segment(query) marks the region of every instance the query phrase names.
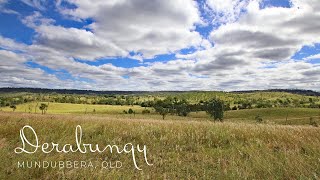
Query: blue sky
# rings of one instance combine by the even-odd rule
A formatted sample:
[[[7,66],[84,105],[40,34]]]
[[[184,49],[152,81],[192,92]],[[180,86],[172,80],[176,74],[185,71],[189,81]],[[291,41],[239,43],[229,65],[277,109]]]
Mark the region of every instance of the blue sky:
[[[10,1],[2,0],[0,4],[0,53],[0,64],[4,69],[0,72],[5,78],[0,86],[7,87],[34,86],[38,87],[59,88],[64,87],[67,81],[67,88],[115,90],[130,90],[134,89],[145,90],[228,90],[281,88],[281,82],[290,81],[282,88],[303,88],[317,90],[320,86],[317,76],[319,68],[320,40],[314,37],[319,35],[315,30],[318,24],[309,22],[319,20],[319,2],[315,0],[304,1],[300,0],[291,1],[287,0],[209,0],[168,2],[159,0],[151,1],[141,0],[117,2],[93,1],[89,4],[82,0],[73,1],[19,0]],[[242,84],[235,84],[223,86],[229,82],[245,82]],[[12,75],[26,72],[27,76]],[[278,79],[272,75],[279,72]],[[273,72],[267,67],[272,64]]]

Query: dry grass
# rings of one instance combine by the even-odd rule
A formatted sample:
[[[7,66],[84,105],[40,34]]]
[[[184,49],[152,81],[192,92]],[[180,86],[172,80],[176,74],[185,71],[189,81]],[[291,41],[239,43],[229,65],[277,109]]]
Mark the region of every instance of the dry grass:
[[[124,106],[117,105],[119,106],[113,105],[100,105],[82,104],[60,103],[52,103],[42,102],[49,105],[48,106],[47,114],[86,114],[84,113],[91,114],[122,114],[124,110],[128,111],[129,108],[133,109],[137,113],[141,113],[141,112],[144,108],[140,106],[134,106],[122,105]],[[39,109],[41,102],[36,103],[35,102],[31,103],[26,103],[18,105],[17,106],[16,112],[29,112],[29,107],[31,107],[31,112],[33,113],[35,112],[41,114],[41,112]],[[12,109],[9,107],[6,107],[2,108],[3,111],[12,112]]]
[[[284,126],[278,125],[234,123],[229,122],[223,123],[215,123],[207,121],[161,120],[134,117],[126,118],[119,118],[123,116],[99,115],[39,115],[33,114],[0,112],[0,143],[1,147],[0,154],[2,161],[0,168],[0,179],[88,179],[139,179],[239,179],[316,179],[320,177],[320,128],[304,126]],[[155,164],[150,167],[144,164],[140,156],[139,162],[144,171],[135,170],[131,158],[127,156],[105,153],[84,155],[79,153],[65,154],[44,154],[39,152],[33,155],[15,154],[13,149],[20,145],[19,130],[26,124],[31,125],[36,131],[39,137],[39,141],[66,143],[74,144],[74,129],[78,124],[82,126],[84,133],[83,141],[104,145],[109,144],[116,144],[123,145],[128,142],[147,145],[149,159]],[[120,160],[123,164],[123,168],[115,170],[87,169],[18,169],[16,162],[24,160],[100,160],[102,159]]]
[[[313,117],[313,119],[316,123],[320,124],[320,109],[302,108],[263,108],[259,109],[247,109],[243,110],[229,111],[225,112],[225,122],[247,122],[254,123],[256,122],[255,118],[257,115],[261,116],[265,123],[269,123],[292,125],[308,125],[310,121],[310,117]],[[47,114],[72,114],[76,116],[83,114],[90,114],[96,116],[104,116],[113,117],[119,119],[154,119],[159,120],[163,118],[154,112],[153,108],[148,108],[151,112],[151,114],[142,115],[142,110],[146,108],[138,106],[97,105],[76,104],[64,103],[49,103]],[[204,112],[192,112],[187,117],[169,116],[165,119],[172,120],[187,120],[206,121],[210,120],[209,116]],[[41,113],[39,108],[35,108],[37,103],[26,103],[17,106],[16,112],[29,112],[29,107],[32,107],[32,113],[36,111],[39,115]],[[122,112],[125,110],[128,111],[131,107],[136,113],[135,115],[126,115]],[[5,107],[1,110],[8,112],[12,112],[12,109],[8,107]],[[42,103],[38,103],[38,107],[39,105]]]

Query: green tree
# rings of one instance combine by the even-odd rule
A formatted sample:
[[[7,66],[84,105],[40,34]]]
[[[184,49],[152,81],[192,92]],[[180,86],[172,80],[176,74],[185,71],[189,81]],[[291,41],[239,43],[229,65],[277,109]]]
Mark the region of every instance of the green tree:
[[[219,120],[221,122],[223,121],[224,113],[224,101],[219,99],[213,99],[205,103],[205,109],[208,114],[215,120],[213,121]]]
[[[131,108],[128,110],[128,114],[133,114],[134,112]]]
[[[165,119],[165,116],[170,113],[174,114],[173,103],[173,99],[170,97],[167,98],[163,100],[157,100],[153,107],[154,107],[155,111],[161,115],[162,115],[162,118]]]
[[[11,107],[14,112],[16,109],[16,105],[12,105],[11,104],[10,109]]]
[[[160,106],[156,106],[154,107],[156,112],[157,112],[161,115],[163,120],[164,120],[166,115],[170,113],[170,109],[169,108],[165,108]]]
[[[45,114],[48,108],[48,105],[43,103],[41,103],[41,106],[40,104],[39,108],[42,112],[42,114]]]
[[[175,106],[176,112],[178,116],[186,116],[190,113],[191,109],[188,105],[189,104],[182,103],[184,104],[179,104]]]

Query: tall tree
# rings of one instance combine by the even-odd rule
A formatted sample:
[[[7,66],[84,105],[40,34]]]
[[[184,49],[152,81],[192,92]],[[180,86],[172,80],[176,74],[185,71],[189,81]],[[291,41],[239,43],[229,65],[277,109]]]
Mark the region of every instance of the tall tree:
[[[42,114],[45,114],[47,110],[48,106],[47,104],[41,103],[41,104],[39,108],[42,112]]]
[[[205,103],[205,109],[208,114],[215,120],[213,121],[219,120],[221,122],[223,121],[224,113],[224,101],[219,99],[213,99]]]

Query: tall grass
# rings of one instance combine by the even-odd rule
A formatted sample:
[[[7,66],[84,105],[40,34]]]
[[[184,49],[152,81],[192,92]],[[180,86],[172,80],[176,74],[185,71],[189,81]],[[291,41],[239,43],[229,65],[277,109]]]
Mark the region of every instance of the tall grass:
[[[39,109],[40,104],[43,103],[48,104],[48,108],[47,113],[50,114],[87,114],[94,114],[92,113],[101,114],[122,114],[124,110],[128,111],[128,109],[132,109],[138,113],[141,113],[144,108],[140,106],[134,106],[122,105],[124,106],[116,105],[102,105],[80,104],[62,103],[58,103],[38,102],[39,103],[34,102],[32,103],[26,103],[18,105],[17,104],[17,109],[14,111],[20,112],[29,112],[29,107],[31,107],[31,112],[41,113]],[[3,107],[2,110],[5,111],[13,111],[10,107]]]
[[[261,124],[251,124],[227,122],[223,123],[215,123],[207,121],[161,120],[133,118],[125,119],[109,115],[102,116],[96,115],[55,115],[49,114],[45,115],[21,113],[0,112],[0,157],[2,161],[0,167],[0,179],[96,179],[235,179],[318,179],[320,175],[320,129],[309,126],[289,126]],[[135,144],[145,144],[148,149],[148,157],[154,165],[150,166],[143,164],[142,158],[138,159],[143,171],[136,170],[132,163],[131,157],[105,153],[84,155],[79,153],[65,154],[44,154],[39,152],[32,155],[16,154],[12,151],[15,147],[20,146],[19,131],[26,124],[31,125],[36,131],[41,142],[57,142],[61,144],[68,143],[74,144],[74,129],[77,124],[81,125],[84,132],[83,141],[104,145],[109,143],[123,145],[128,142]],[[102,160],[100,159],[119,160],[124,164],[121,169],[106,170],[96,169],[17,169],[17,161],[30,160]]]

